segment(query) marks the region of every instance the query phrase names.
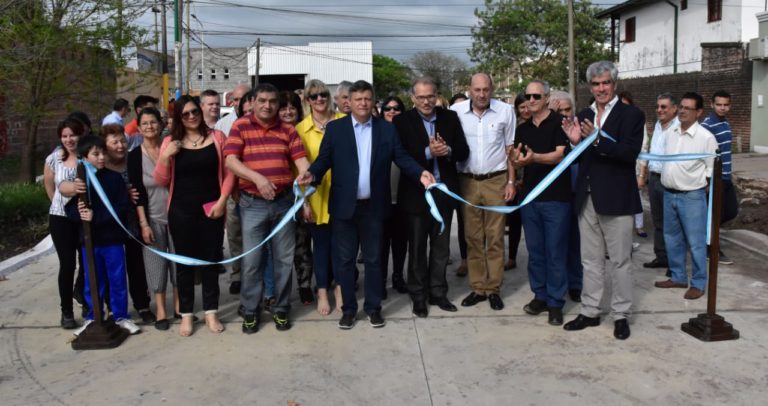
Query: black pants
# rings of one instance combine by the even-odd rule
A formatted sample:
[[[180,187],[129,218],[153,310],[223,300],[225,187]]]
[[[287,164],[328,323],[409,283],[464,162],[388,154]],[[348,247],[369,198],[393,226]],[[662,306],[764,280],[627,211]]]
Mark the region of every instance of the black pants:
[[[79,223],[70,220],[65,216],[49,215],[49,229],[57,254],[60,263],[58,277],[58,286],[60,298],[60,305],[62,313],[70,314],[73,313],[73,289],[82,296],[84,288],[84,272],[82,254],[80,250],[79,227]],[[76,280],[75,278],[76,260],[80,263]]]
[[[383,240],[384,246],[382,252],[383,257],[382,261],[383,283],[386,284],[389,262],[390,248],[393,261],[392,267],[393,271],[392,276],[392,281],[393,285],[397,282],[404,282],[403,271],[408,250],[406,228],[407,218],[406,214],[401,211],[397,205],[393,205],[392,210],[392,215],[389,219],[385,220],[383,232],[384,232]]]
[[[129,293],[135,310],[140,310],[149,309],[150,303],[150,297],[146,277],[146,273],[143,256],[143,249],[141,245],[131,238],[127,238],[125,243],[126,261],[126,265]]]
[[[509,230],[508,237],[508,259],[516,261],[516,257],[521,238],[522,230],[522,219],[520,209],[506,215],[506,224]],[[520,203],[519,197],[516,196],[508,205],[514,206]]]
[[[734,185],[730,180],[723,180],[722,185],[722,193],[721,216],[721,224],[728,222],[737,216],[738,212],[738,201]]]
[[[662,186],[659,173],[650,172],[648,187],[648,191],[651,213],[654,229],[654,248],[655,258],[664,263],[668,262],[663,230],[664,222],[664,206],[663,201],[664,187]]]
[[[179,210],[170,209],[169,214],[169,228],[177,254],[213,262],[220,261],[223,254],[222,249],[224,233],[224,218],[212,219],[205,217],[201,209],[199,214],[187,214]],[[220,292],[218,279],[220,266],[205,266],[199,267],[177,264],[177,286],[179,294],[179,311],[184,314],[193,312],[195,292],[194,284],[195,280],[195,270],[201,270],[202,282],[203,310],[218,310]]]
[[[457,227],[458,239],[460,254],[462,260],[467,260],[467,244],[465,239],[464,228],[463,210],[460,207],[456,209],[457,219]]]
[[[445,228],[441,234],[440,225],[429,212],[415,214],[408,214],[408,245],[409,253],[407,286],[413,302],[423,302],[430,298],[437,299],[446,297],[448,288],[446,277],[446,271],[449,255],[450,233],[450,222],[446,222]],[[450,197],[444,195],[434,196],[440,215],[445,219],[450,216],[454,208]]]

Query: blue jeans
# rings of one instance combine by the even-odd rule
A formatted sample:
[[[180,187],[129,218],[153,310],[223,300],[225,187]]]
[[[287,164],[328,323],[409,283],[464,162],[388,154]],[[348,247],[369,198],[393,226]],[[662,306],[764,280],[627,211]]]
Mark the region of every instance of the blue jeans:
[[[549,201],[539,202],[535,201],[521,208],[522,221],[525,234],[526,244],[529,254],[528,268],[529,282],[536,299],[546,302],[549,307],[556,308],[562,308],[565,302],[564,297],[568,287],[568,278],[566,269],[571,215],[571,206],[570,202]]]
[[[263,247],[265,255],[262,255],[262,259],[260,265],[260,270],[263,275],[263,280],[265,293],[263,294],[267,297],[273,297],[275,288],[273,256],[271,247],[271,243],[267,243]],[[267,231],[271,233],[271,229]]]
[[[105,299],[105,285],[109,290],[109,306],[115,320],[130,319],[127,308],[128,304],[127,283],[127,278],[124,245],[94,246],[94,261],[100,301]],[[91,289],[89,279],[87,275],[84,282],[84,296],[89,309],[86,319],[94,321],[94,305],[91,299]],[[86,275],[89,273],[90,265],[87,260],[87,254],[84,247],[82,247]]]
[[[292,205],[293,197],[290,193],[271,201],[251,197],[243,194],[240,200],[240,211],[242,226],[244,250],[248,250],[262,242],[265,237],[270,233]],[[290,308],[290,297],[292,278],[292,270],[295,241],[295,222],[289,221],[268,243],[271,247],[273,256],[274,284],[274,293],[276,297],[276,304],[272,307],[275,312],[288,312]],[[264,247],[260,247],[243,258],[243,265],[241,279],[241,303],[244,307],[247,314],[253,314],[258,312],[263,299],[264,291],[264,270],[261,266]]]
[[[672,192],[665,190],[664,195],[664,238],[672,282],[687,283],[686,260],[687,249],[690,249],[693,266],[690,286],[704,291],[707,279],[706,260],[706,243],[707,201],[705,188],[688,192]]]

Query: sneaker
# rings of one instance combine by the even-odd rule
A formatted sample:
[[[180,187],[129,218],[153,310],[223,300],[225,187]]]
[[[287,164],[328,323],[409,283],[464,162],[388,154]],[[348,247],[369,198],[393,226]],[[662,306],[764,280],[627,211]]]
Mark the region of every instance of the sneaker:
[[[244,319],[242,325],[242,332],[246,334],[253,334],[257,332],[259,327],[259,319],[256,314],[245,314]]]
[[[147,309],[143,309],[138,311],[138,313],[144,324],[152,324],[157,320],[155,315],[151,310]]]
[[[131,335],[137,334],[141,332],[141,329],[130,319],[120,319],[116,321],[116,324],[122,328],[128,330]]]
[[[60,324],[63,329],[74,329],[78,327],[78,325],[74,318],[74,314],[71,312],[67,313],[62,313],[61,317]]]
[[[337,326],[341,329],[347,330],[352,328],[354,326],[355,322],[355,315],[351,314],[344,314],[340,320]]]
[[[735,262],[732,260],[721,251],[720,250],[719,257],[719,264],[727,265],[731,265]]]
[[[88,319],[84,321],[83,325],[79,328],[73,331],[73,335],[77,337],[78,336],[86,329],[88,325],[90,325],[93,321],[92,319]]]
[[[380,328],[384,327],[386,323],[380,311],[375,311],[369,315],[368,316],[369,321],[371,326],[375,328]]]
[[[273,316],[273,320],[278,331],[285,331],[289,330],[292,326],[288,318],[287,313],[283,312],[276,312]]]

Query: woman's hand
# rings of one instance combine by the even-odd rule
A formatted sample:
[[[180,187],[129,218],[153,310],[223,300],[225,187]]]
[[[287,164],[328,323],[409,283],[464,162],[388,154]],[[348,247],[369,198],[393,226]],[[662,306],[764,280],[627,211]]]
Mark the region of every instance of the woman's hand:
[[[160,158],[166,161],[177,154],[181,148],[181,141],[176,140],[176,141],[170,141],[162,152]]]
[[[151,227],[146,222],[141,224],[141,232],[143,241],[147,244],[152,244],[156,241],[155,240]]]
[[[210,213],[208,217],[212,219],[216,219],[221,217],[224,215],[226,208],[226,200],[220,200],[212,206]]]

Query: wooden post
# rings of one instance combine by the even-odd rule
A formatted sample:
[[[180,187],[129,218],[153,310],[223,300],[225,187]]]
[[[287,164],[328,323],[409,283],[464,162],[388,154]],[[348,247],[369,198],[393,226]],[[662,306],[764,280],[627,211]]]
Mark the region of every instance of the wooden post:
[[[71,344],[74,350],[108,349],[118,347],[129,335],[128,331],[118,326],[111,320],[104,320],[98,287],[98,283],[95,266],[95,260],[91,226],[91,221],[82,221],[83,226],[85,253],[87,263],[88,277],[94,322],[89,325]],[[86,180],[85,165],[79,162],[77,170],[77,179]],[[78,197],[87,207],[91,206],[87,193],[80,193]]]
[[[718,341],[739,339],[739,331],[734,329],[731,323],[726,322],[722,316],[716,314],[718,266],[720,248],[719,243],[720,222],[722,201],[722,162],[719,156],[715,158],[713,175],[710,181],[714,183],[712,202],[712,209],[711,239],[709,247],[709,270],[707,304],[707,313],[700,314],[695,318],[691,318],[689,322],[681,324],[681,330],[703,341]]]

